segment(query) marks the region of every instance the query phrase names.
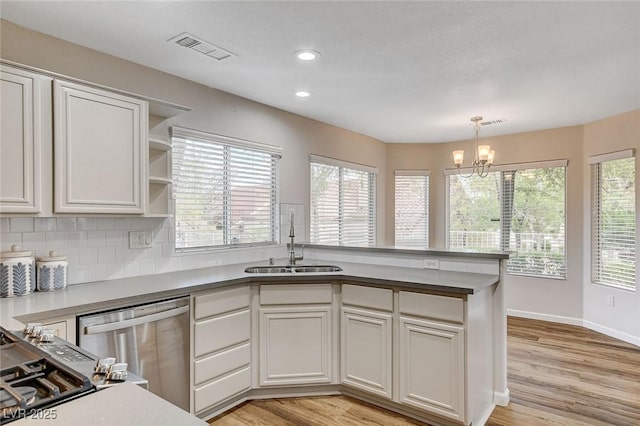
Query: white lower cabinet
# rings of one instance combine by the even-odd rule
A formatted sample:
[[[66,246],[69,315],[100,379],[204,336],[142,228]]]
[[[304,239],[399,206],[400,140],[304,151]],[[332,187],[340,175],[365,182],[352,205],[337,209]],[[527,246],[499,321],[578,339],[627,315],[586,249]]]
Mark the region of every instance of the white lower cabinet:
[[[362,309],[342,307],[341,312],[341,379],[343,384],[391,399],[392,395],[392,315],[385,313]]]
[[[421,409],[452,419],[464,422],[465,357],[464,340],[464,327],[410,317],[400,316],[399,353],[399,376],[400,402]]]
[[[332,379],[332,302],[332,284],[292,284],[290,285],[263,285],[260,289],[259,333],[260,347],[260,386],[275,386],[331,383]]]
[[[298,395],[304,385],[341,385],[337,388],[316,386],[310,388],[312,392],[334,392],[338,390],[375,401],[391,409],[406,410],[426,419],[440,418],[466,425],[478,420],[492,399],[490,394],[479,409],[465,399],[468,385],[466,354],[467,346],[467,299],[463,296],[447,296],[347,283],[340,285],[329,283],[277,283],[221,289],[195,295],[193,302],[193,325],[192,412],[203,417],[215,415],[244,398],[276,396]],[[475,384],[481,393],[487,386]]]
[[[342,384],[380,396],[388,399],[392,399],[393,323],[393,291],[388,289],[349,284],[344,283],[342,288],[341,324],[340,328],[341,380]]]
[[[191,404],[191,412],[201,413],[251,389],[251,335],[250,290],[248,285],[200,293],[194,296],[193,304],[192,381],[193,396]]]

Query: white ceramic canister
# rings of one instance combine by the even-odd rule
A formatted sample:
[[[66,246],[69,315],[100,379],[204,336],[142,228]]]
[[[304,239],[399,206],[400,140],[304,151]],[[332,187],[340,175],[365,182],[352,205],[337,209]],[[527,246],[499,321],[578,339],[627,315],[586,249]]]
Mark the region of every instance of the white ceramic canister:
[[[67,258],[54,251],[50,251],[48,256],[39,257],[36,264],[37,274],[37,287],[38,291],[50,291],[64,289],[67,284],[67,277],[68,265]]]
[[[21,251],[19,246],[13,244],[10,251],[0,252],[0,297],[4,297],[23,296],[32,293],[35,289],[35,261],[31,251]]]

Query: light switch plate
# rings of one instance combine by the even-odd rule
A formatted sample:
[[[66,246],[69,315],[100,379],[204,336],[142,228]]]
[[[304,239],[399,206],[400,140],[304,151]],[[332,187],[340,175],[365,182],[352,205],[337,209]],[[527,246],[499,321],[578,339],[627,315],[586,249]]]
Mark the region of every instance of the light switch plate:
[[[152,231],[129,231],[129,249],[147,248],[151,248],[153,245],[153,238]]]

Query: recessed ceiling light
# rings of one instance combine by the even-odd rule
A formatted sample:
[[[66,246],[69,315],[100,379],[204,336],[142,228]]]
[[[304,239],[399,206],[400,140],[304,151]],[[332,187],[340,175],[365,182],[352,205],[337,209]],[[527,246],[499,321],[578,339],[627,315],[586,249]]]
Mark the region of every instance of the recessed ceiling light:
[[[302,98],[306,98],[310,96],[311,94],[310,92],[306,91],[298,91],[294,94],[298,97]]]
[[[312,61],[316,59],[321,54],[318,52],[313,50],[309,50],[308,49],[304,50],[300,50],[295,52],[296,57],[300,60],[303,61]]]

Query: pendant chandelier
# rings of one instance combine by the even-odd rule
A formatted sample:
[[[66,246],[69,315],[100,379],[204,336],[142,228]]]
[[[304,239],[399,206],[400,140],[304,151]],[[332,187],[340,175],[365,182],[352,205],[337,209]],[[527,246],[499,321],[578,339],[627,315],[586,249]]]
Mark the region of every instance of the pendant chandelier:
[[[473,176],[475,174],[482,178],[487,176],[490,168],[493,163],[495,155],[495,151],[488,145],[478,145],[479,122],[484,118],[481,116],[475,116],[469,120],[474,123],[475,135],[475,146],[474,159],[470,168],[472,172],[468,175],[463,175],[461,172],[461,167],[463,167],[464,154],[464,150],[459,150],[453,151],[454,164],[458,170],[459,175],[466,178]]]

